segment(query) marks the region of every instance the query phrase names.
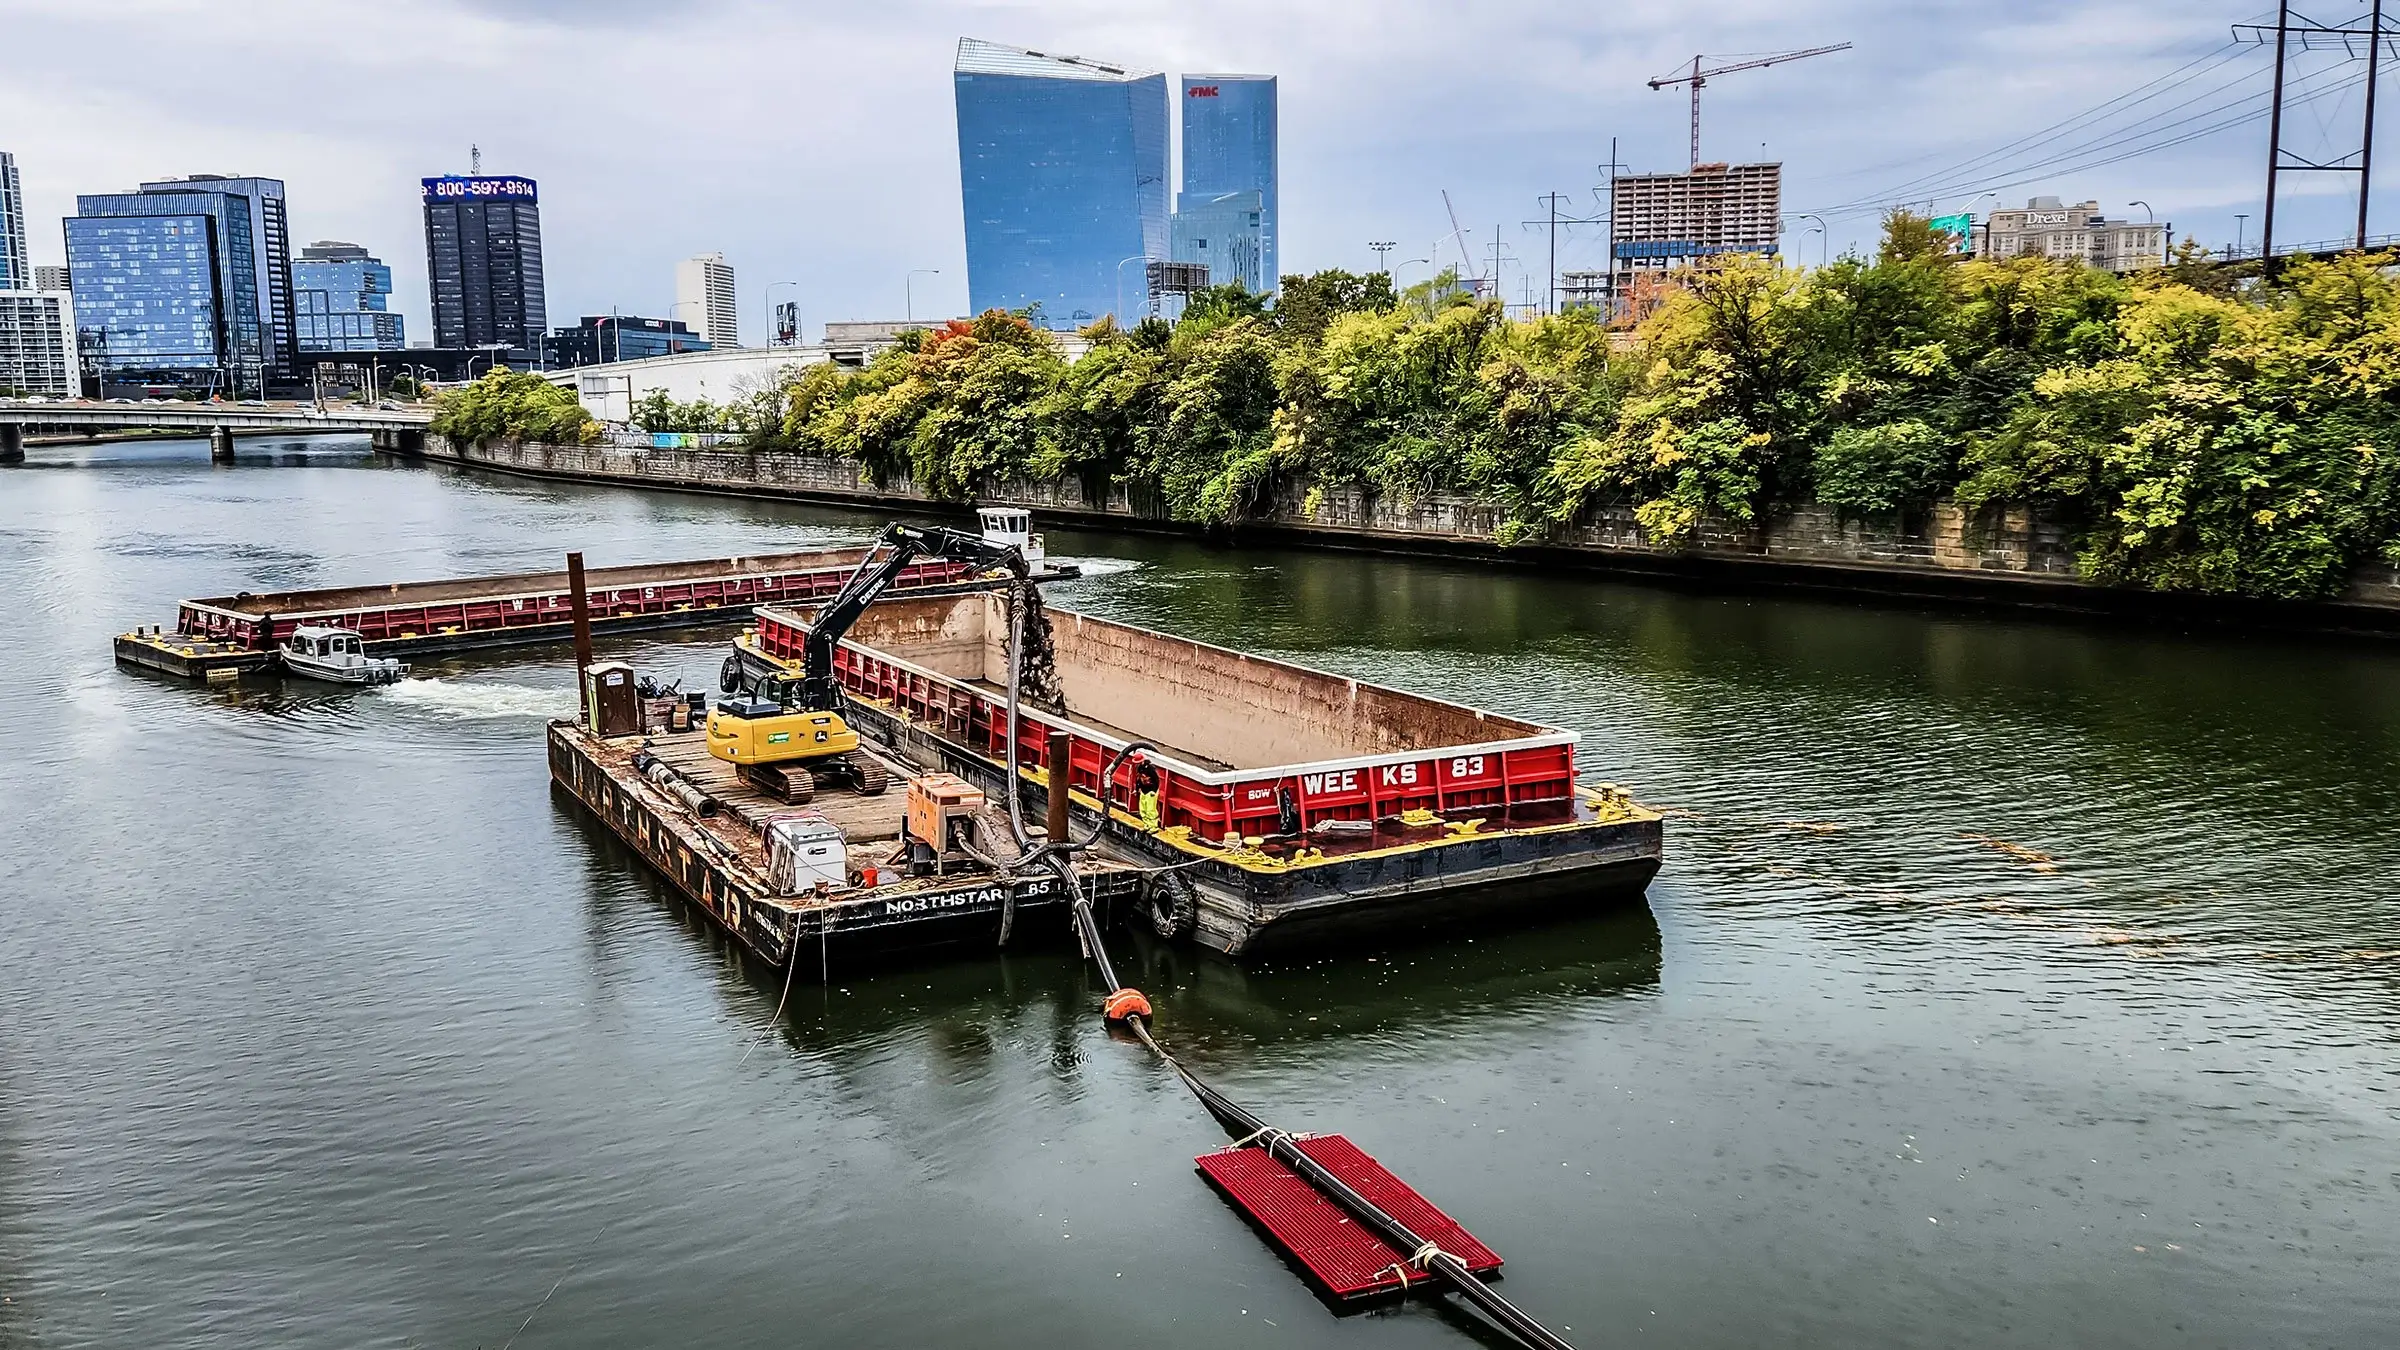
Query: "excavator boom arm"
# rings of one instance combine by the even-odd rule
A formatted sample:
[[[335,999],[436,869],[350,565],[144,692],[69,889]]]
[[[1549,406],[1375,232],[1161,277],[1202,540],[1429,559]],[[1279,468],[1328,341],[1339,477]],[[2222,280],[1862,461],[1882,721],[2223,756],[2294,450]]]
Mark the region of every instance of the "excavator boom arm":
[[[1017,548],[942,526],[921,527],[895,522],[887,526],[839,592],[814,616],[803,651],[802,704],[810,709],[831,710],[839,705],[839,690],[832,667],[837,646],[864,611],[913,563],[923,557],[965,560],[1007,570],[1022,581],[1031,570]]]

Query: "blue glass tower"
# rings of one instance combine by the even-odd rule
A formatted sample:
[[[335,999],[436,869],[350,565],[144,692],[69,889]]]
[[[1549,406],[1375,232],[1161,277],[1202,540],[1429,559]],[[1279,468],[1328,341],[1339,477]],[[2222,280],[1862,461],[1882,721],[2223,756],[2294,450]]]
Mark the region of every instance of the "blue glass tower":
[[[270,339],[257,266],[251,198],[238,192],[188,191],[79,195],[77,216],[63,222],[79,331],[90,335],[106,382],[177,384],[257,393],[270,373]]]
[[[303,249],[292,267],[299,346],[303,351],[364,351],[399,350],[405,346],[402,315],[386,311],[392,288],[391,268],[356,244],[322,240]]]
[[[1268,275],[1263,265],[1262,196],[1256,189],[1196,197],[1188,193],[1181,195],[1172,224],[1173,261],[1207,265],[1211,285],[1239,280],[1255,293],[1264,293],[1263,279]]]
[[[1177,210],[1187,210],[1230,193],[1257,192],[1261,201],[1257,273],[1239,276],[1254,291],[1265,293],[1279,286],[1277,81],[1273,76],[1224,74],[1181,76],[1182,172]],[[1235,274],[1219,275],[1212,268],[1211,283],[1220,284],[1237,278]],[[1177,257],[1177,261],[1201,261],[1205,259]]]
[[[1111,314],[1127,320],[1148,308],[1146,262],[1169,258],[1168,200],[1169,115],[1165,76],[1070,56],[1053,55],[962,38],[954,74],[970,303],[973,310],[1032,308],[1039,326],[1070,330]]]

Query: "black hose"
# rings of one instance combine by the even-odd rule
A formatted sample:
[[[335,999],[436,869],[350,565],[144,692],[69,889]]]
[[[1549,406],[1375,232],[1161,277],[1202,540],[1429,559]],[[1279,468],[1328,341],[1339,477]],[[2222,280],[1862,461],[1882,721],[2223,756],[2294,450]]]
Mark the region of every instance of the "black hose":
[[[1342,1207],[1396,1251],[1425,1254],[1421,1260],[1412,1255],[1411,1263],[1444,1281],[1504,1329],[1537,1350],[1572,1350],[1572,1346],[1481,1281],[1455,1256],[1439,1249],[1361,1194],[1299,1148],[1290,1135],[1270,1127],[1252,1113],[1196,1076],[1154,1039],[1143,1018],[1132,1017],[1126,1023],[1146,1047],[1174,1071],[1178,1077],[1227,1132],[1251,1140]],[[1105,957],[1096,951],[1096,958],[1113,987],[1113,975],[1107,975]]]

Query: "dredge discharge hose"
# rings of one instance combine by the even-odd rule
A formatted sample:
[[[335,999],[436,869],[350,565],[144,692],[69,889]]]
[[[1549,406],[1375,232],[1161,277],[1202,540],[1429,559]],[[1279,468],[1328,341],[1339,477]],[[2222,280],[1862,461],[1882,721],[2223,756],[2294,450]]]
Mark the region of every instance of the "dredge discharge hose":
[[[1155,746],[1138,740],[1118,750],[1104,766],[1099,782],[1100,814],[1088,836],[1033,842],[1023,820],[1019,778],[1019,718],[1025,600],[1016,596],[1010,619],[1007,752],[1008,818],[1021,854],[1005,870],[1045,861],[1067,889],[1073,923],[1083,948],[1109,992],[1103,1005],[1106,1022],[1123,1026],[1176,1075],[1202,1105],[1243,1146],[1257,1146],[1288,1167],[1395,1250],[1411,1253],[1405,1263],[1444,1283],[1519,1341],[1538,1350],[1574,1350],[1571,1345],[1476,1277],[1457,1257],[1422,1237],[1305,1153],[1291,1135],[1271,1126],[1197,1076],[1156,1040],[1151,1028],[1153,1009],[1144,994],[1122,983],[1108,954],[1090,896],[1077,878],[1070,858],[1094,845],[1106,824],[1110,786],[1126,758]],[[1049,791],[1066,791],[1065,765],[1051,764]],[[1013,905],[1003,912],[1003,942],[1013,919]]]

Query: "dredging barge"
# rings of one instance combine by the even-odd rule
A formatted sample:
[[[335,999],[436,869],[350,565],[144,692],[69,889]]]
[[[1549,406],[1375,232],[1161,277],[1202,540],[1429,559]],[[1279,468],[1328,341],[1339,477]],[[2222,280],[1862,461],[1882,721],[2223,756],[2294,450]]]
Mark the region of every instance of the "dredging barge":
[[[1067,611],[1052,611],[1051,643],[1064,709],[1018,708],[1018,789],[1030,803],[1047,804],[1053,743],[1061,745],[1076,829],[1101,826],[1102,855],[1142,870],[1140,909],[1159,934],[1238,954],[1355,931],[1483,920],[1525,906],[1593,907],[1639,895],[1661,865],[1662,818],[1613,786],[1578,781],[1575,733]],[[1008,598],[990,592],[888,599],[862,614],[839,646],[834,663],[853,729],[909,772],[945,771],[1004,801],[1008,741]],[[769,604],[736,643],[743,679],[796,675],[810,617],[794,607]],[[1102,768],[1136,741],[1156,748],[1127,758],[1104,786]]]

